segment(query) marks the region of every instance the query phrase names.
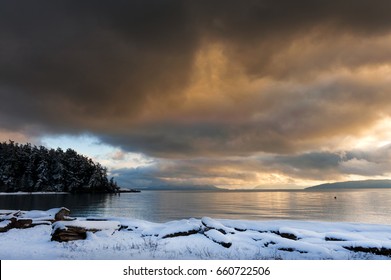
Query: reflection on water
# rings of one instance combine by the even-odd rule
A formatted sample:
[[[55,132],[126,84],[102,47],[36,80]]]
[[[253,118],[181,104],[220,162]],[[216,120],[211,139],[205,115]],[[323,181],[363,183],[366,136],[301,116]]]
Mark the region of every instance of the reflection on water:
[[[71,209],[72,216],[115,216],[128,217],[159,222],[192,217],[199,218],[205,216],[216,218],[260,220],[281,219],[357,222],[391,224],[391,190],[384,189],[376,190],[322,191],[262,191],[258,192],[246,191],[144,191],[140,193],[124,193],[120,195],[94,195],[90,194],[72,195],[57,194],[53,195],[0,195],[0,209],[19,209],[23,210],[40,209],[44,210],[63,206]]]

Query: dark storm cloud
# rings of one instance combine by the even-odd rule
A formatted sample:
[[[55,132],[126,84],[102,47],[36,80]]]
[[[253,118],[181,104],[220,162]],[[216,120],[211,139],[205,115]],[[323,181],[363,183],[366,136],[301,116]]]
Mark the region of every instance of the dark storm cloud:
[[[116,177],[118,184],[131,188],[143,189],[146,188],[162,189],[179,188],[177,187],[186,188],[202,188],[212,186],[208,184],[198,184],[194,182],[189,180],[183,181],[175,181],[165,180],[168,178],[172,178],[174,173],[169,173],[161,164],[157,166],[152,166],[132,168],[124,168],[113,170],[112,174]]]
[[[289,166],[293,168],[306,170],[310,169],[323,170],[332,169],[336,168],[341,160],[341,156],[337,154],[331,153],[324,153],[315,152],[311,153],[304,154],[297,156],[278,156],[273,159],[273,163]]]
[[[238,155],[247,156],[260,151],[272,153],[289,154],[307,150],[316,150],[320,145],[333,150],[337,138],[364,132],[384,114],[391,112],[391,96],[388,89],[391,83],[382,81],[357,81],[350,79],[338,78],[327,83],[317,82],[302,88],[298,92],[289,88],[283,88],[263,94],[261,98],[251,98],[247,101],[240,101],[233,105],[227,112],[221,113],[220,119],[216,121],[215,111],[219,105],[200,109],[200,115],[208,120],[192,121],[173,120],[169,122],[156,120],[152,123],[145,123],[130,130],[117,131],[107,135],[100,135],[103,140],[119,146],[126,150],[147,153],[160,157],[176,157],[181,155],[192,156],[202,155],[211,156]]]
[[[385,174],[389,167],[388,163],[375,163],[372,159],[355,156],[344,158],[334,151],[347,138],[359,137],[391,111],[390,77],[391,49],[391,30],[391,1],[312,1],[308,0],[288,1],[157,1],[2,1],[0,5],[0,131],[37,135],[46,133],[71,134],[86,132],[96,135],[104,142],[122,147],[126,151],[138,151],[164,160],[154,169],[121,172],[153,184],[181,177],[204,185],[214,178],[257,181],[257,172],[268,172],[311,179],[344,174],[364,174],[365,166],[370,166],[370,174]],[[272,154],[257,161],[258,152]],[[185,161],[190,155],[197,159]],[[332,150],[323,153],[314,150]],[[231,160],[236,156],[243,159]]]
[[[27,1],[11,2],[2,3],[0,21],[1,50],[0,55],[0,93],[3,100],[1,108],[2,113],[17,125],[24,124],[26,120],[39,123],[50,128],[60,125],[65,129],[74,126],[88,131],[89,127],[77,127],[90,124],[94,118],[99,118],[106,125],[104,118],[115,119],[133,114],[144,100],[162,90],[168,94],[186,81],[191,55],[197,45],[193,37],[188,36],[182,4],[168,1],[153,1],[116,1],[115,4],[102,1],[39,1],[35,2]]]

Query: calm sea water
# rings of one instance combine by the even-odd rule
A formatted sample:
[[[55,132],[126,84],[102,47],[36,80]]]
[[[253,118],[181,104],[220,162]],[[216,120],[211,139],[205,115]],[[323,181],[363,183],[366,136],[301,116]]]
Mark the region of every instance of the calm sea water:
[[[93,216],[117,216],[134,218],[157,222],[163,222],[171,220],[194,217],[199,218],[206,216],[214,218],[258,220],[283,219],[326,221],[334,222],[338,221],[385,224],[391,224],[391,189],[371,189],[373,190],[323,191],[185,191],[143,191],[139,193],[123,193],[119,195],[91,195],[86,194],[80,195],[63,194],[45,195],[0,195],[0,209],[41,210],[64,206],[71,210],[71,215],[80,217]]]

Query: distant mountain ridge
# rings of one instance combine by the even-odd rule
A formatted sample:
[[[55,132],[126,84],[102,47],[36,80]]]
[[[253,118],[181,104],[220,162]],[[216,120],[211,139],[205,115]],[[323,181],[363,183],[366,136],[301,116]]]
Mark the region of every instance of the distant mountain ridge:
[[[351,181],[332,183],[328,183],[315,186],[306,188],[306,190],[317,190],[338,189],[356,189],[377,188],[391,188],[391,180],[364,180],[362,181]]]
[[[182,190],[180,191],[187,190],[223,190],[213,185],[177,185],[179,186],[173,185],[156,185],[158,186],[139,187],[136,189],[145,190]]]

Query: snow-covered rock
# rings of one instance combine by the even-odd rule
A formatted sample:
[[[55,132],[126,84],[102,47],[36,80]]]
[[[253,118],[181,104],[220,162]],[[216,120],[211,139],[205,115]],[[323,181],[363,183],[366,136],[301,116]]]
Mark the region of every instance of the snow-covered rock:
[[[166,226],[160,232],[158,236],[158,237],[163,238],[171,238],[181,236],[188,236],[190,235],[199,233],[201,229],[201,225],[199,221],[194,220],[190,219],[192,220],[187,220],[173,221],[165,224]]]
[[[222,234],[231,233],[235,233],[235,230],[226,226],[225,227],[222,223],[208,217],[203,217],[201,220],[202,224],[205,226],[206,230],[213,229],[214,229],[222,233]]]
[[[215,229],[211,229],[211,230],[206,231],[205,230],[204,235],[216,243],[221,245],[226,248],[228,248],[232,246],[231,238],[228,237],[230,236],[225,235],[219,231]]]

